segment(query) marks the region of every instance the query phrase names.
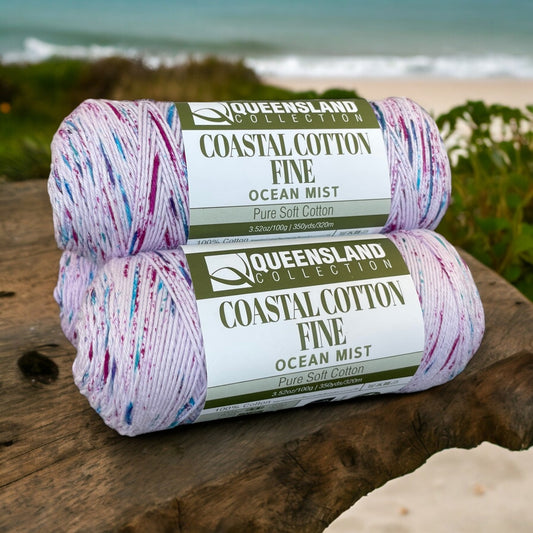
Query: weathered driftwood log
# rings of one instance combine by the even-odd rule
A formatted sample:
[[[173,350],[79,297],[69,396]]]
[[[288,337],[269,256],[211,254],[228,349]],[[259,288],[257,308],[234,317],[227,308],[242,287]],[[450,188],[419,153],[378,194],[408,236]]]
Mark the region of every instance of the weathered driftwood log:
[[[464,253],[479,287],[486,311],[487,331],[480,350],[462,374],[448,384],[417,394],[370,398],[184,427],[161,433],[132,438],[122,437],[106,426],[76,389],[70,373],[75,351],[60,332],[57,307],[52,297],[60,254],[53,239],[51,212],[44,181],[0,185],[0,531],[233,531],[321,531],[359,498],[393,478],[415,470],[433,454],[448,447],[471,448],[486,440],[516,451],[533,445],[533,304],[492,271]]]

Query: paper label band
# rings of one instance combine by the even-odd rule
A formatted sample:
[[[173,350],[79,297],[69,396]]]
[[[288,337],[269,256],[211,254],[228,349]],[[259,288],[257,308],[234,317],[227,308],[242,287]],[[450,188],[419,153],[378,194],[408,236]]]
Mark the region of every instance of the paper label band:
[[[397,391],[409,381],[418,367],[424,351],[424,323],[417,293],[402,256],[392,242],[384,236],[322,239],[301,239],[240,245],[184,246],[196,295],[206,355],[208,378],[207,401],[198,421],[298,406],[317,401],[339,400],[361,395]]]
[[[333,100],[194,103],[177,103],[184,142],[189,186],[190,230],[188,243],[242,242],[277,237],[321,235],[328,236],[378,232],[388,220],[391,198],[389,169],[383,136],[370,103],[361,99]]]

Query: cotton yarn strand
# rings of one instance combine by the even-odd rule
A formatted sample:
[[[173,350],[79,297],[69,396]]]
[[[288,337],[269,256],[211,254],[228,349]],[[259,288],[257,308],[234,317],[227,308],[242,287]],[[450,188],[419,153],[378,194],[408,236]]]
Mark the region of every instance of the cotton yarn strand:
[[[145,250],[169,249],[187,241],[189,215],[187,172],[181,131],[175,105],[171,103],[147,101],[132,101],[86,100],[65,119],[54,136],[51,146],[52,158],[48,189],[52,207],[56,241],[61,249],[69,250],[91,259],[98,264],[110,258],[129,255]]]
[[[391,205],[390,214],[382,232],[386,233],[397,230],[408,229],[435,229],[444,215],[448,206],[451,192],[451,172],[447,152],[435,122],[425,110],[409,98],[388,98],[383,100],[370,103],[373,108],[384,137],[391,177]]]
[[[426,389],[447,382],[460,373],[477,350],[482,340],[485,328],[485,319],[482,303],[476,286],[468,267],[452,245],[443,236],[431,231],[416,230],[409,232],[394,232],[386,236],[395,243],[406,263],[416,288],[424,317],[425,337],[425,351],[420,367],[414,376],[401,392],[412,392]]]
[[[73,346],[77,346],[77,334],[76,325],[78,312],[88,287],[92,281],[97,269],[96,265],[90,260],[73,252],[64,251],[61,256],[59,263],[59,270],[58,279],[53,294],[55,300],[59,307],[59,315],[61,328],[65,336]]]
[[[100,264],[113,257],[122,257],[144,251],[172,249],[187,242],[189,228],[189,208],[188,179],[181,127],[175,105],[169,102],[93,100],[85,100],[62,122],[52,141],[52,160],[48,188],[52,206],[56,242],[61,249],[73,251]],[[448,155],[435,122],[425,110],[408,98],[389,98],[371,103],[384,137],[390,172],[392,198],[390,215],[382,231],[421,228],[435,229],[445,212],[450,199],[451,177]]]
[[[206,362],[196,302],[185,256],[181,248],[172,251],[148,252],[125,258],[111,260],[98,271],[85,294],[77,319],[78,349],[73,368],[74,379],[81,392],[108,425],[123,435],[134,435],[166,429],[194,421],[205,403],[207,380]],[[421,364],[413,377],[400,392],[414,392],[444,383],[462,371],[479,346],[484,332],[484,313],[477,289],[468,268],[457,252],[444,238],[430,230],[397,231],[387,235],[397,246],[405,260],[414,281],[423,312],[425,335],[425,348]]]

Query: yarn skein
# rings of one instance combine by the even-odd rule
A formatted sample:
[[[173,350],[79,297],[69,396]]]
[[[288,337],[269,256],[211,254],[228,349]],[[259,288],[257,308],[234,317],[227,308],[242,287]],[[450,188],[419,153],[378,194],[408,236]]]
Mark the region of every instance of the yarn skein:
[[[182,247],[171,251],[143,252],[131,257],[113,259],[99,269],[85,294],[78,316],[77,326],[79,335],[77,353],[73,366],[74,379],[80,391],[108,425],[121,434],[131,436],[170,428],[195,421],[206,399],[207,371],[202,336],[195,297],[186,259]],[[430,230],[395,231],[387,235],[396,245],[407,264],[420,300],[424,320],[425,346],[422,361],[414,376],[400,392],[418,391],[444,383],[462,371],[479,346],[484,332],[484,312],[478,292],[469,270],[455,249],[441,236]]]
[[[62,122],[52,141],[52,158],[48,189],[53,210],[55,237],[59,248],[76,252],[100,264],[113,257],[122,257],[144,251],[172,249],[187,242],[189,227],[189,204],[187,166],[179,117],[174,104],[169,102],[93,100],[85,100]],[[448,206],[451,187],[451,172],[447,153],[436,124],[429,114],[412,100],[405,98],[389,98],[371,103],[384,137],[391,179],[391,210],[382,233],[400,229],[436,228]]]
[[[90,260],[73,252],[64,251],[61,256],[59,263],[59,270],[58,279],[53,292],[53,296],[59,307],[59,315],[61,328],[65,336],[74,347],[77,343],[77,337],[76,324],[78,312],[88,287],[92,281],[98,267]]]

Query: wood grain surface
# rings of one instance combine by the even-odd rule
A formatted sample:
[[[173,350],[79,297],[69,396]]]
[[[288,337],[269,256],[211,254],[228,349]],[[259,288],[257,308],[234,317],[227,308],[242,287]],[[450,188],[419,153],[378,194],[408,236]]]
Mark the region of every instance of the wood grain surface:
[[[528,449],[533,443],[533,304],[495,273],[464,253],[481,293],[486,315],[487,330],[481,347],[464,372],[450,383],[420,393],[369,398],[195,425],[133,438],[123,437],[106,427],[72,382],[71,366],[76,352],[62,334],[52,292],[56,282],[60,254],[53,237],[52,216],[45,181],[0,184],[0,532],[147,531],[208,532],[319,532],[361,497],[391,479],[415,470],[437,451],[452,447],[471,448],[486,440],[512,450]]]

